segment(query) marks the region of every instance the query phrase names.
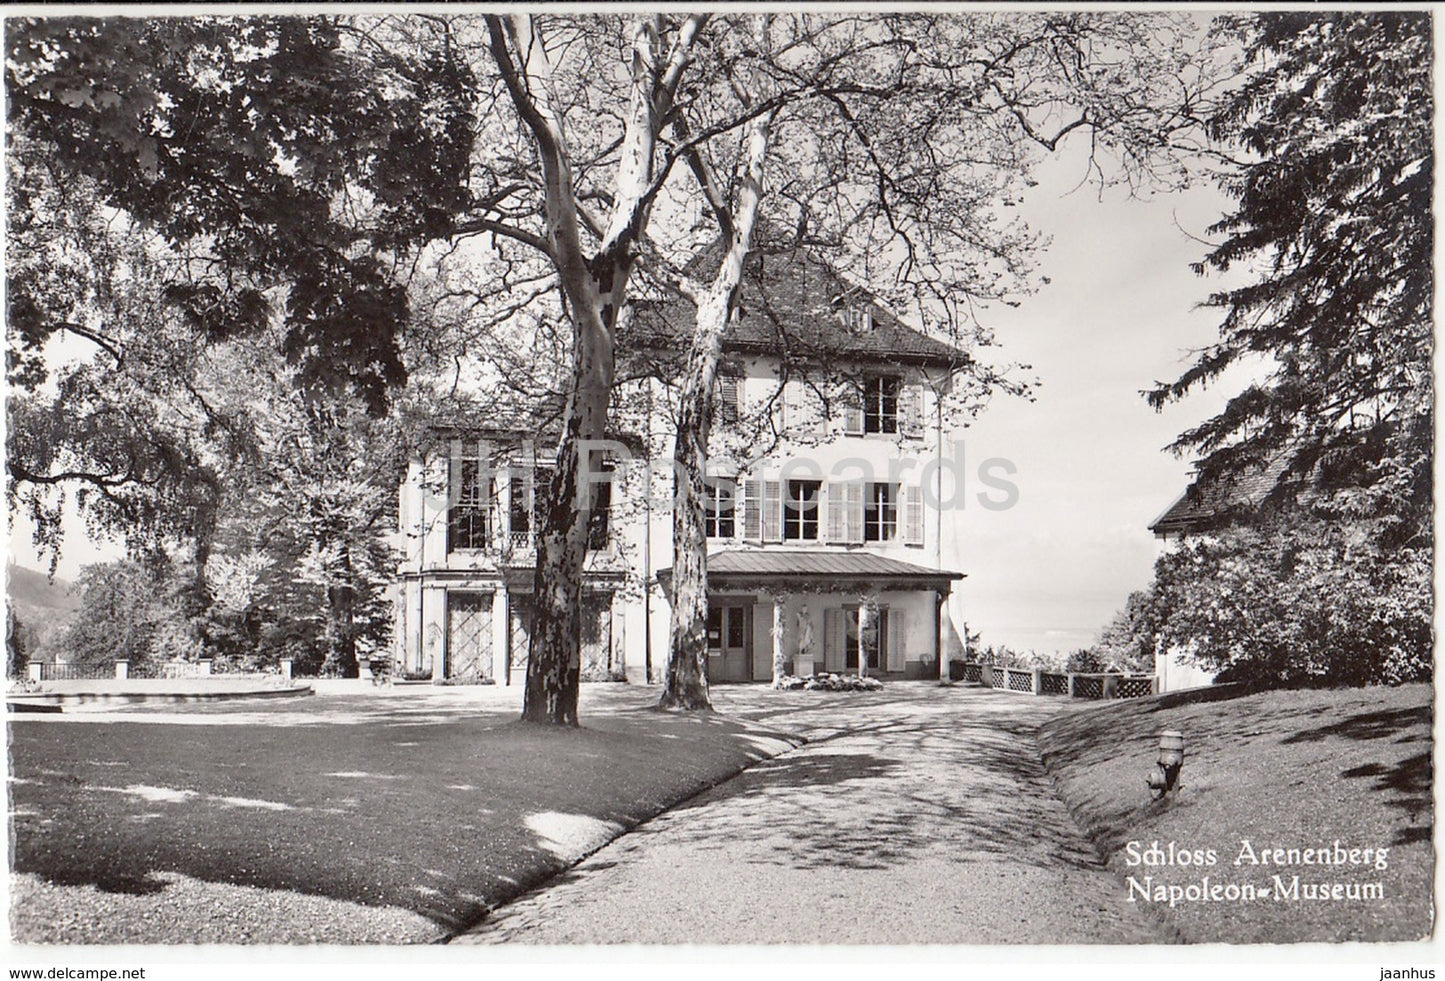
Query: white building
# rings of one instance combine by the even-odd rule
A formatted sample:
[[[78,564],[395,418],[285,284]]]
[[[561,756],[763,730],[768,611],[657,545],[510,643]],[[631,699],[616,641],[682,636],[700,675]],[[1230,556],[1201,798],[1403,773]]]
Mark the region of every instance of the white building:
[[[754,266],[745,282],[738,319],[725,337],[709,471],[709,680],[714,682],[771,680],[775,644],[781,644],[791,672],[856,671],[861,651],[868,673],[899,678],[938,676],[941,658],[959,654],[961,553],[949,510],[963,490],[947,399],[953,377],[968,361],[965,354],[906,326],[816,261],[797,255]],[[412,462],[401,496],[402,561],[396,663],[410,673],[521,684],[525,673],[533,573],[531,490],[556,449],[554,441],[502,427],[486,432],[439,429],[436,451]],[[607,446],[612,477],[595,484],[599,502],[584,583],[583,680],[660,680],[667,659],[669,574],[672,563],[671,470],[657,458],[671,446],[669,366],[692,329],[684,314],[663,305],[643,315],[626,348],[658,368],[619,389],[614,417],[627,435]]]

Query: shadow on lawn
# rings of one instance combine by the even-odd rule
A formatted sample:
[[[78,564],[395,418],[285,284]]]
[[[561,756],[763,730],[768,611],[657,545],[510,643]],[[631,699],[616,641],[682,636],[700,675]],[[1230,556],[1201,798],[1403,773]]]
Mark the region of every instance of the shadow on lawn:
[[[1432,723],[1433,713],[1430,705],[1422,705],[1417,707],[1362,713],[1330,725],[1301,731],[1282,741],[1287,744],[1319,741],[1333,737],[1339,737],[1360,740],[1382,739],[1420,725],[1427,731]]]
[[[12,727],[12,769],[22,780],[12,787],[12,871],[36,875],[56,884],[145,896],[168,888],[163,873],[178,873],[197,880],[322,896],[356,903],[409,909],[451,934],[479,920],[487,908],[569,865],[573,840],[554,841],[531,829],[528,819],[553,815],[553,823],[587,837],[606,825],[630,825],[734,772],[751,747],[744,726],[661,719],[612,723],[594,715],[598,728],[560,730],[483,718],[393,725],[408,714],[403,706],[388,719],[308,728],[303,737],[268,726],[129,723]]]
[[[1389,767],[1376,763],[1366,764],[1343,771],[1340,777],[1350,779],[1377,777],[1370,789],[1374,792],[1393,795],[1387,803],[1406,812],[1412,827],[1401,829],[1392,844],[1400,845],[1431,840],[1433,831],[1432,764],[1430,753],[1426,752],[1409,757]],[[1422,815],[1426,818],[1423,824],[1417,823]]]

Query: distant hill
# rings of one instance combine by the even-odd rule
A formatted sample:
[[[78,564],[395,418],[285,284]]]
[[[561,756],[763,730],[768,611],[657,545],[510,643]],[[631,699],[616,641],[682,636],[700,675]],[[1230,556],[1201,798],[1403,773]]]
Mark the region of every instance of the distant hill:
[[[6,601],[20,621],[27,651],[38,655],[46,646],[49,639],[60,636],[60,632],[70,623],[80,606],[80,596],[71,592],[71,582],[58,578],[49,581],[45,573],[12,563],[7,565]]]
[[[71,593],[71,583],[58,577],[50,581],[45,573],[12,563],[7,566],[7,600],[16,610],[17,614],[26,620],[26,613],[34,614],[60,613],[68,616],[80,607],[80,597]]]

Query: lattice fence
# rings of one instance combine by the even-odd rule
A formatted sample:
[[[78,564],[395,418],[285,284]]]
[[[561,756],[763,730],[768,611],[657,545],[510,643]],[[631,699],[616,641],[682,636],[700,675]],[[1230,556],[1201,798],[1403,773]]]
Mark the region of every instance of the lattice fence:
[[[1155,693],[1155,675],[1127,675],[1119,673],[1073,673],[1040,671],[1038,694],[1093,699],[1143,697]],[[1009,668],[975,662],[963,662],[962,678],[988,687],[1020,693],[1033,693],[1033,669]]]
[[[1115,697],[1124,698],[1144,697],[1154,693],[1154,676],[1124,676],[1119,679]]]
[[[1068,674],[1046,672],[1041,674],[1041,694],[1048,695],[1062,695],[1067,696],[1069,692]]]

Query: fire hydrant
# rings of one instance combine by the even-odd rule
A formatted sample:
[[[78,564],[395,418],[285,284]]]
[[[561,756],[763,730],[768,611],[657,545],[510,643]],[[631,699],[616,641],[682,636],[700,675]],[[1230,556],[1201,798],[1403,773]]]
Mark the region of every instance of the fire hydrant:
[[[1168,730],[1161,733],[1158,745],[1158,755],[1156,765],[1145,780],[1151,791],[1153,799],[1158,800],[1171,790],[1177,789],[1177,782],[1182,766],[1184,754],[1184,737],[1181,731]]]

